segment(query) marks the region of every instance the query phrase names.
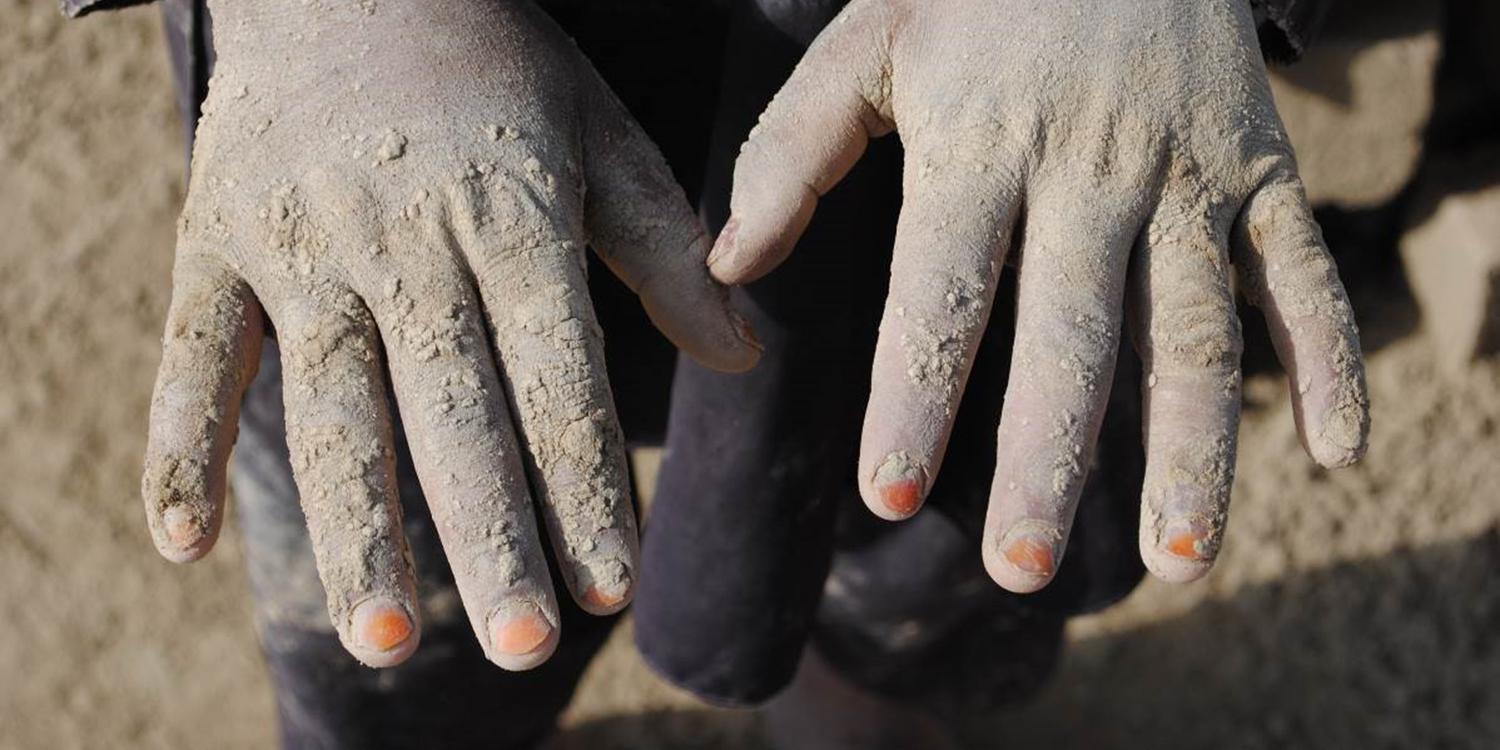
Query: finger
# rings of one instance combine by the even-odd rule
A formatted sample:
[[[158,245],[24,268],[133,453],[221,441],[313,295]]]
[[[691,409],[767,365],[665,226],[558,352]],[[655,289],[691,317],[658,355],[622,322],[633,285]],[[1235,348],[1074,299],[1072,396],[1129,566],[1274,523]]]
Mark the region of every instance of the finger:
[[[731,310],[727,290],[711,278],[705,263],[711,243],[661,153],[607,86],[589,69],[585,77],[587,97],[583,138],[586,193],[585,224],[594,250],[640,298],[653,323],[680,349],[709,368],[730,372],[748,371],[758,361],[761,349],[747,321]]]
[[[559,640],[560,618],[512,423],[484,331],[481,309],[468,280],[453,265],[440,263],[403,273],[393,268],[379,274],[379,289],[360,289],[377,319],[385,344],[392,381],[415,467],[466,610],[476,634],[491,661],[508,670],[530,669],[548,660]]]
[[[1369,405],[1357,327],[1345,292],[1298,178],[1294,176],[1276,178],[1257,191],[1243,209],[1236,230],[1235,254],[1248,299],[1264,311],[1276,350],[1291,383],[1294,414],[1304,447],[1319,464],[1331,468],[1351,465],[1364,455],[1369,427]]]
[[[1147,460],[1142,502],[1139,543],[1143,561],[1154,574],[1167,581],[1189,581],[1205,575],[1217,555],[1226,518],[1233,476],[1240,407],[1240,356],[1243,348],[1238,317],[1229,285],[1228,226],[1214,226],[1209,209],[1171,196],[1152,216],[1132,264],[1132,326],[1145,373],[1143,396]]]
[[[240,404],[259,362],[263,323],[261,309],[248,285],[216,261],[198,254],[182,253],[174,271],[173,300],[167,317],[162,359],[151,407],[150,428],[142,487],[149,527],[160,554],[176,562],[194,561],[208,552],[219,535],[226,487],[226,463],[237,434]]]
[[[559,232],[522,250],[510,245],[517,237],[476,235],[472,252],[478,273],[480,293],[490,321],[502,375],[512,402],[532,481],[564,581],[581,608],[598,615],[621,610],[632,596],[638,562],[638,541],[627,476],[623,442],[606,373],[601,333],[588,295],[582,245]],[[561,225],[566,207],[548,208]]]
[[[736,163],[730,217],[708,260],[713,276],[726,284],[743,284],[761,277],[785,260],[810,221],[819,198],[837,184],[862,155],[870,139],[890,132],[889,103],[888,6],[880,2],[857,2],[850,5],[815,41],[781,90],[771,102],[747,140]]]
[[[393,434],[382,375],[377,332],[368,312],[351,291],[328,298],[294,300],[282,305],[274,317],[281,349],[287,437],[294,473],[332,621],[347,651],[371,667],[391,666],[407,659],[420,639],[413,571],[401,525]]]
[[[917,512],[940,467],[972,362],[988,321],[996,285],[1014,221],[1019,194],[1018,182],[956,162],[948,151],[950,161],[937,165],[912,151],[907,176],[908,194],[898,226],[891,276],[891,284],[874,359],[870,400],[864,423],[859,468],[859,489],[868,507],[880,517],[896,521]]]
[[[1002,586],[1017,593],[1036,591],[1051,581],[1061,557],[1107,401],[1117,351],[1126,259],[1139,220],[1127,213],[1102,210],[1074,196],[1038,195],[1028,208],[1018,284],[1016,333],[1009,379],[998,437],[997,466],[985,528],[984,561],[992,577]]]

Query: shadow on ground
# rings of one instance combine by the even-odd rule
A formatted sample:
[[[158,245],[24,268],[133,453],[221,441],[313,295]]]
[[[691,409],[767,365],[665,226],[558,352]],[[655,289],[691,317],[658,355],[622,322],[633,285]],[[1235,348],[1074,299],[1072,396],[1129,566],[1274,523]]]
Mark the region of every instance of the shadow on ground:
[[[1500,528],[1470,538],[1353,562],[1242,590],[1226,599],[1208,601],[1179,618],[1074,642],[1053,684],[1032,704],[964,723],[969,748],[1045,747],[1108,750],[1145,748],[1500,748],[1500,588],[1491,580],[1500,569]],[[703,748],[755,750],[766,747],[754,715],[748,713],[683,709],[595,719],[569,728],[549,750],[685,750]]]
[[[764,741],[755,715],[747,711],[722,711],[705,708],[701,710],[683,709],[657,710],[593,719],[568,728],[558,735],[547,750],[695,750],[712,748],[716,750],[770,750]]]
[[[1500,748],[1500,587],[1492,580],[1500,568],[1500,530],[1493,529],[1472,538],[1335,566],[1244,590],[1226,600],[1206,602],[1185,616],[1133,630],[1074,643],[1057,679],[1037,703],[967,726],[974,747],[1183,748],[1315,747],[1320,748]]]

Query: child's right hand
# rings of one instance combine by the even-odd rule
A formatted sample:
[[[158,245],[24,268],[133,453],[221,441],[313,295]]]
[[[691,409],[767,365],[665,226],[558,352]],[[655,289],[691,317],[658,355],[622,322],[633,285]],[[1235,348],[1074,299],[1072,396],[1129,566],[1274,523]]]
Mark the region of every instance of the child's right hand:
[[[143,492],[153,536],[163,555],[182,562],[205,555],[220,531],[227,455],[235,439],[239,401],[258,363],[263,311],[275,328],[283,358],[288,444],[332,621],[348,651],[373,667],[399,663],[415,649],[420,628],[413,570],[401,527],[388,387],[393,387],[421,482],[476,636],[493,662],[513,670],[545,662],[558,640],[558,609],[535,514],[543,516],[564,583],[583,609],[600,615],[620,610],[632,597],[639,554],[623,448],[585,275],[586,241],[641,298],[653,320],[680,348],[711,367],[741,371],[755,364],[759,350],[704,265],[709,241],[659,153],[571,42],[528,2],[470,0],[309,3],[304,0],[217,0],[211,3],[219,59],[196,142],[191,185],[182,216],[163,358],[152,409]]]

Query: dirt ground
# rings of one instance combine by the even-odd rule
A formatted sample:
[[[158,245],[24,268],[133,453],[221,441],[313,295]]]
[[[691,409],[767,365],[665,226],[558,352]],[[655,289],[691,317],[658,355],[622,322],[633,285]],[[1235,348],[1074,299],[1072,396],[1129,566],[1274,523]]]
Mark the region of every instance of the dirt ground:
[[[156,13],[141,9],[65,24],[50,0],[0,0],[0,477],[0,700],[0,748],[265,748],[273,745],[274,716],[251,625],[244,577],[232,532],[206,561],[182,568],[155,557],[136,497],[148,400],[167,297],[174,221],[184,187],[180,136]],[[1355,295],[1369,352],[1374,425],[1371,451],[1360,468],[1331,473],[1316,469],[1297,444],[1284,385],[1267,369],[1249,379],[1234,514],[1221,563],[1207,580],[1184,588],[1148,583],[1120,607],[1073,623],[1069,650],[1056,679],[1035,703],[971,722],[964,729],[975,747],[1226,748],[1500,747],[1500,507],[1500,364],[1492,361],[1455,373],[1439,367],[1399,273],[1357,274]],[[568,715],[561,745],[582,748],[753,748],[761,745],[753,715],[704,709],[649,675],[631,648],[626,626],[595,664]],[[1339,180],[1370,190],[1402,183],[1414,158],[1411,115],[1403,105],[1400,119],[1365,140],[1359,167],[1374,176],[1353,180],[1328,156],[1309,160],[1336,198]],[[1293,130],[1305,153],[1317,129],[1349,135],[1336,118],[1360,99],[1357,79],[1348,100],[1319,106],[1302,83],[1277,88],[1289,107],[1302,106],[1308,131]],[[1406,66],[1432,62],[1431,39],[1417,39],[1392,57],[1402,86],[1421,88]],[[1356,77],[1378,73],[1381,62],[1350,55]]]

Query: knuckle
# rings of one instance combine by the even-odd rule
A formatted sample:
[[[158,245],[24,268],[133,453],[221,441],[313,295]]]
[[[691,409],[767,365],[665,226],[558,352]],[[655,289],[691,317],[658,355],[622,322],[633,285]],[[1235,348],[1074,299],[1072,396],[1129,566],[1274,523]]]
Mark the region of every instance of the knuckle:
[[[394,359],[407,363],[421,363],[473,353],[477,346],[472,340],[480,322],[472,300],[462,281],[441,277],[422,279],[413,284],[394,274],[384,280],[370,308],[378,318],[385,345]]]
[[[1240,322],[1231,300],[1218,296],[1199,295],[1174,303],[1159,303],[1153,306],[1143,358],[1154,368],[1173,368],[1219,372],[1238,369],[1243,349],[1243,341]]]

